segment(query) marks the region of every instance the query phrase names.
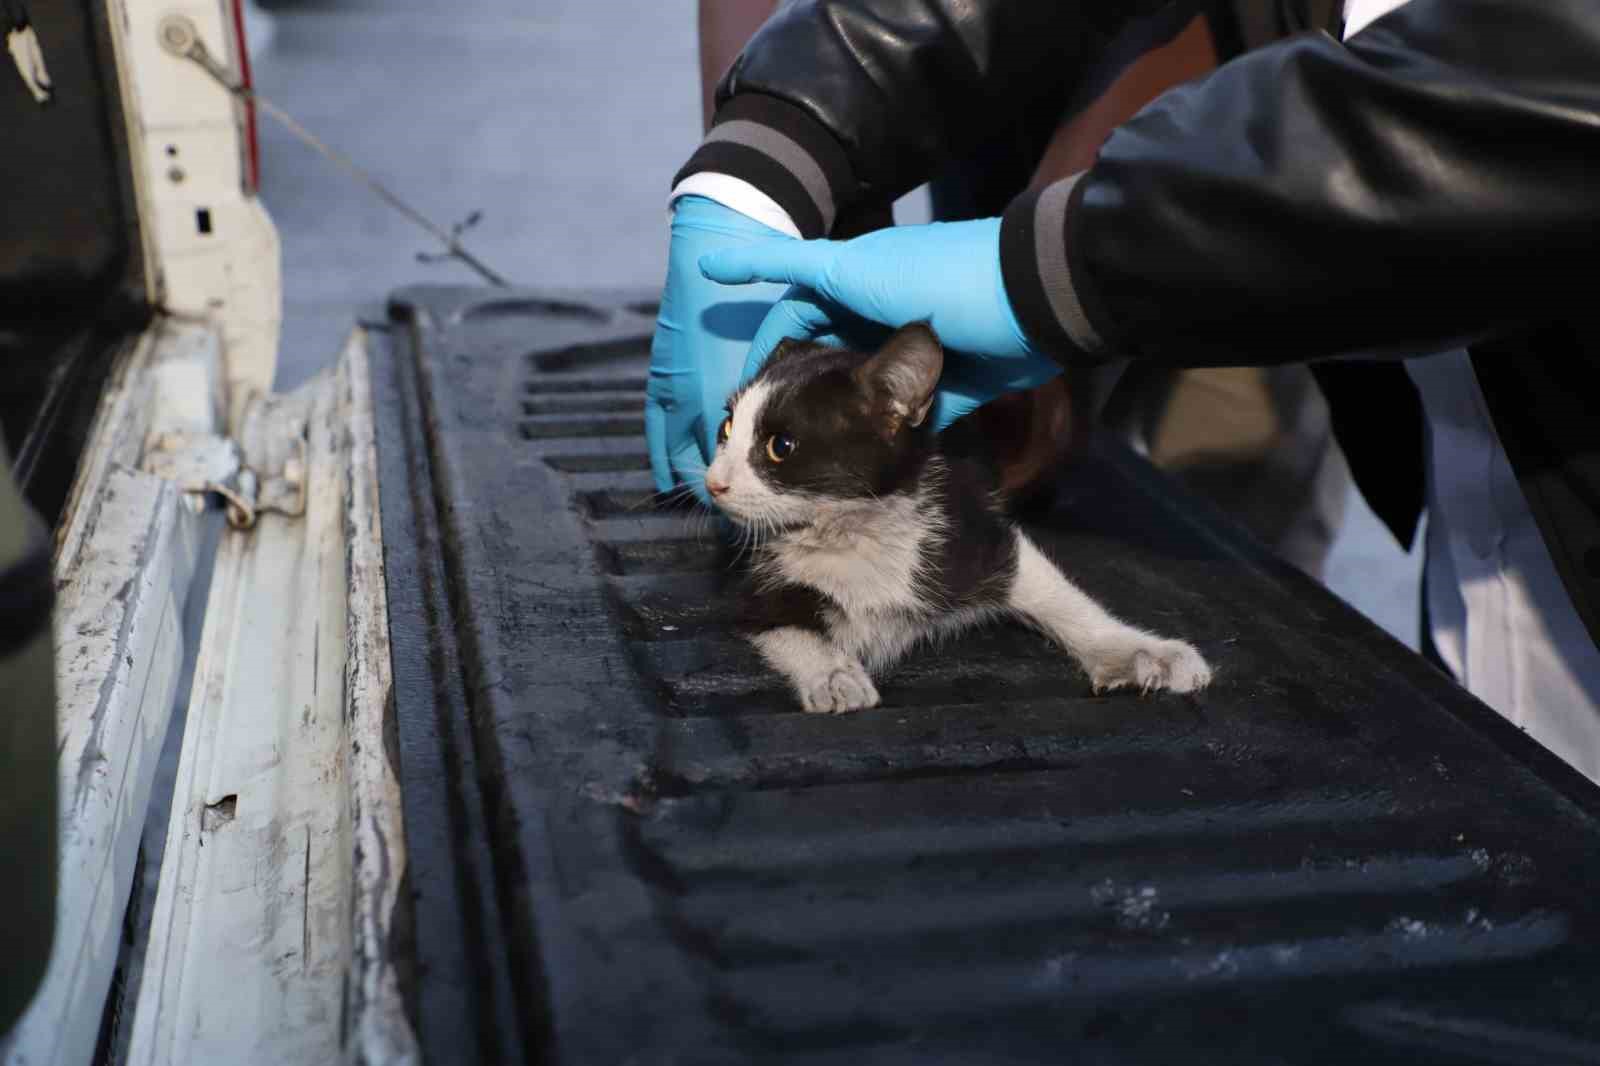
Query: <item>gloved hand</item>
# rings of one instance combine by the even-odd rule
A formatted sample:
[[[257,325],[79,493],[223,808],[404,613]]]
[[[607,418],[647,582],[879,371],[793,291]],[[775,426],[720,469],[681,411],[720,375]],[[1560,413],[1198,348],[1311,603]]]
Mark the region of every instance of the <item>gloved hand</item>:
[[[918,320],[928,320],[947,349],[946,369],[934,405],[934,426],[939,430],[998,395],[1043,384],[1061,371],[1058,363],[1033,348],[1018,322],[1005,292],[999,258],[999,218],[962,222],[886,228],[849,241],[773,241],[720,250],[700,258],[704,276],[730,285],[779,280],[796,286],[773,308],[752,341],[744,374],[753,374],[780,340],[788,338],[811,340],[831,334],[860,336],[860,319],[894,329]]]
[[[705,254],[769,239],[778,244],[799,242],[708,198],[687,195],[674,202],[668,269],[652,344],[645,410],[646,438],[655,488],[663,493],[683,484],[706,501],[702,477],[715,448],[715,436],[726,400],[736,386],[753,336],[766,313],[784,290],[778,285],[760,285],[744,291],[730,290],[703,277],[697,263]]]

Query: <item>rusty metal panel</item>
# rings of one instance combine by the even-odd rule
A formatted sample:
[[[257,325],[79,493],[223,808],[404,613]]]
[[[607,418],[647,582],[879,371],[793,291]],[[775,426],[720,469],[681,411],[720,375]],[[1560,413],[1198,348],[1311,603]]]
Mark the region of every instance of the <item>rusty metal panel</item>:
[[[449,885],[413,880],[418,1037],[434,1062],[464,1049],[566,1062],[1600,1062],[1600,805],[1595,788],[1321,588],[1281,564],[1130,455],[1102,443],[1062,472],[1054,504],[1032,520],[1028,532],[1080,584],[1129,620],[1193,639],[1219,671],[1205,697],[1102,695],[1042,638],[1001,625],[915,657],[880,684],[884,706],[845,717],[805,715],[730,630],[729,561],[709,520],[653,503],[642,436],[642,394],[653,308],[624,294],[549,295],[422,287],[392,298],[388,344],[373,356],[400,749],[412,871],[453,872]]]

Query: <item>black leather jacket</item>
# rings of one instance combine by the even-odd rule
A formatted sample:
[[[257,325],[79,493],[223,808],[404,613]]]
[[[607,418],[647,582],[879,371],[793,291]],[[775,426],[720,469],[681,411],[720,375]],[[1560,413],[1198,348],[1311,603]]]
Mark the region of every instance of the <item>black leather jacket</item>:
[[[1304,33],[1238,57],[1208,77],[1167,93],[1109,137],[1092,169],[1011,204],[1002,227],[1002,267],[1021,322],[1036,341],[1069,362],[1112,352],[1177,365],[1238,365],[1354,355],[1409,356],[1468,345],[1495,424],[1569,591],[1592,636],[1600,637],[1600,346],[1590,302],[1600,226],[1600,4],[1592,0],[1413,0],[1343,44],[1327,32]],[[780,201],[807,236],[825,235],[843,209],[896,197],[930,177],[939,165],[1046,99],[1071,97],[1073,80],[1112,31],[1156,5],[944,0],[803,0],[789,5],[759,32],[722,81],[716,126],[681,174],[713,169],[746,178]],[[1342,445],[1366,456],[1363,488],[1383,482],[1376,461],[1420,470],[1416,435],[1398,442],[1382,420],[1362,422],[1360,389],[1335,405]],[[1402,489],[1371,501],[1394,529],[1409,531],[1420,503],[1420,481],[1408,476]],[[1373,390],[1372,412],[1392,406]],[[1283,2],[1242,6],[1282,12]]]

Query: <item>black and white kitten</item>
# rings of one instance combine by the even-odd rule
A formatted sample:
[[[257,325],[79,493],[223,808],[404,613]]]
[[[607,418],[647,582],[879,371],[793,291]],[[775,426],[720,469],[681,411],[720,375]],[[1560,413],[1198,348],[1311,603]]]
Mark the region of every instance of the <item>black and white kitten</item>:
[[[982,463],[945,454],[926,419],[943,366],[942,348],[930,327],[915,323],[901,329],[873,356],[796,341],[780,344],[759,374],[732,397],[705,485],[718,507],[753,538],[758,621],[750,638],[765,660],[790,681],[806,711],[844,713],[880,702],[871,676],[885,672],[915,643],[956,633],[991,617],[1012,616],[1036,627],[1065,648],[1085,670],[1097,691],[1125,686],[1190,693],[1210,683],[1210,668],[1194,647],[1119,622],[1064,576],[1002,511],[990,472]]]

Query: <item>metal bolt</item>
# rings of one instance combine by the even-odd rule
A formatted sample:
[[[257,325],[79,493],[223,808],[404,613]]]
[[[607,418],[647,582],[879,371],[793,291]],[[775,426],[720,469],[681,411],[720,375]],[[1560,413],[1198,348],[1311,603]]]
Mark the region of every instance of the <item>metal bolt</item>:
[[[185,15],[169,14],[162,19],[158,27],[158,36],[163,48],[174,56],[191,60],[200,66],[229,91],[238,91],[229,72],[211,55],[200,37],[195,23]]]
[[[179,14],[169,14],[162,19],[159,25],[159,34],[162,45],[171,53],[178,56],[187,56],[192,48],[198,43],[198,31],[192,20],[186,16]]]

